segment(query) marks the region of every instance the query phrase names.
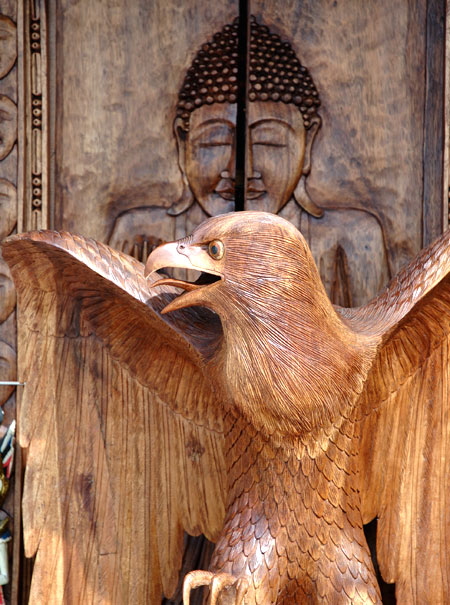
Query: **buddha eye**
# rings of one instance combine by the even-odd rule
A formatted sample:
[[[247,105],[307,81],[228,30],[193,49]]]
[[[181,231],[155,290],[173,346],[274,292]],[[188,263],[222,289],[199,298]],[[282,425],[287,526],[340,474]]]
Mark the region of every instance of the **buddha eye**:
[[[224,251],[224,246],[221,240],[214,240],[209,243],[208,248],[208,252],[211,257],[215,260],[219,260],[223,257]]]

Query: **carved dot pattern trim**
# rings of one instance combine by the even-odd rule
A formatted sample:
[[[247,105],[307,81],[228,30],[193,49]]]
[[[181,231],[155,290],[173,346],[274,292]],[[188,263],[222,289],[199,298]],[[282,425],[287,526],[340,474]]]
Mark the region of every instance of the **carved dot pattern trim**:
[[[296,104],[302,115],[305,128],[309,128],[320,104],[319,96],[313,81],[306,67],[301,64],[289,42],[283,40],[276,34],[271,32],[267,26],[258,24],[252,15],[250,26],[249,88],[248,97],[250,101],[271,101]],[[217,103],[235,103],[237,99],[238,79],[238,17],[232,24],[228,24],[209,41],[201,47],[188,71],[179,94],[177,109],[177,116],[182,118],[185,130],[188,131],[190,113],[202,105]]]

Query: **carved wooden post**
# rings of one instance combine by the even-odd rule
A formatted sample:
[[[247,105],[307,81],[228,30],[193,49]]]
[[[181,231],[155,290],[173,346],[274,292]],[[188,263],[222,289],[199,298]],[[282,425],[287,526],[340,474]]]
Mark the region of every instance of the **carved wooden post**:
[[[54,176],[51,167],[51,155],[49,144],[51,121],[55,118],[49,115],[49,97],[54,91],[54,86],[52,70],[54,64],[50,61],[49,52],[51,48],[47,32],[50,26],[48,11],[54,9],[53,5],[42,0],[29,0],[20,4],[21,36],[21,67],[20,94],[22,117],[21,127],[19,133],[23,151],[20,157],[21,181],[21,204],[19,210],[19,231],[48,228],[52,221],[50,199],[51,180]]]

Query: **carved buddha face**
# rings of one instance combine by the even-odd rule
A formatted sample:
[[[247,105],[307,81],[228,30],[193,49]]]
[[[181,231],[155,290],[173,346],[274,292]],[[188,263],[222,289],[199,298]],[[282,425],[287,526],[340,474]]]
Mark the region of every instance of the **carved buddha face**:
[[[303,177],[309,172],[311,146],[321,122],[317,112],[320,103],[319,96],[309,72],[300,62],[291,46],[252,17],[250,23],[248,108],[246,209],[263,210],[276,213],[289,201],[293,194],[299,205],[318,216],[322,211],[308,198]],[[183,176],[184,190],[174,214],[181,212],[195,199],[209,216],[234,210],[235,193],[236,109],[238,69],[237,59],[238,20],[232,23],[227,25],[199,50],[185,77],[179,96],[174,127],[178,145],[179,163]]]
[[[245,209],[250,210],[263,210],[276,213],[289,201],[301,176],[309,170],[310,152],[319,121],[306,130],[304,126],[302,116],[295,105],[268,101],[249,102],[248,115],[247,184]],[[179,162],[195,198],[207,214],[212,216],[234,210],[235,192],[236,104],[214,103],[210,105],[203,105],[191,113],[188,133],[180,127],[175,129],[178,138]]]

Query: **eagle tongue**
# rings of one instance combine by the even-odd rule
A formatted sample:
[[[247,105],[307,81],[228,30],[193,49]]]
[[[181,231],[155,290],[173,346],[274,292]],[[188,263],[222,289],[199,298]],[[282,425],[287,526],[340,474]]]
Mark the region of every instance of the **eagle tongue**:
[[[197,289],[201,287],[201,285],[196,283],[192,283],[177,279],[171,278],[163,278],[151,284],[151,288],[158,286],[166,285],[173,286],[189,291]]]
[[[156,286],[167,285],[173,286],[189,291],[194,290],[206,285],[209,285],[220,279],[219,277],[205,272],[202,272],[196,281],[192,283],[177,279],[168,277],[166,278],[162,278],[151,285],[152,288]]]

